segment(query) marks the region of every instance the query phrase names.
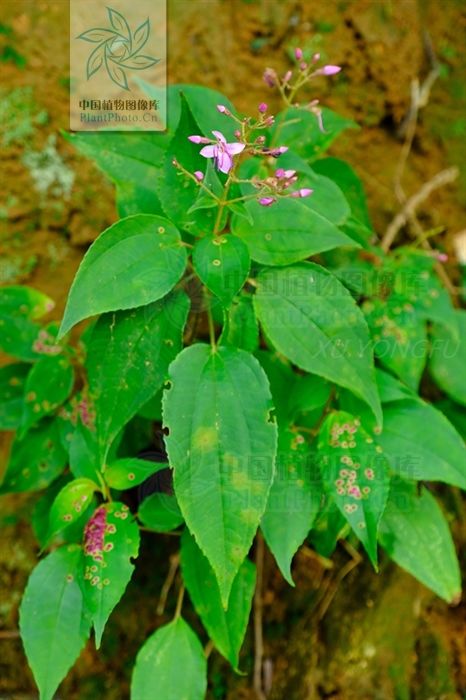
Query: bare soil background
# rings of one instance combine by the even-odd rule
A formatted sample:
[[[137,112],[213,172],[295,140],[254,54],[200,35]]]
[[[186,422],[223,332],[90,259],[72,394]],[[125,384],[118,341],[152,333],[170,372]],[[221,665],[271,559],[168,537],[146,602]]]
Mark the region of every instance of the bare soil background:
[[[442,68],[424,109],[403,182],[408,197],[447,165],[466,165],[466,55],[466,7],[462,0],[169,0],[169,82],[198,82],[222,90],[244,113],[254,113],[258,102],[266,100],[274,111],[280,104],[261,79],[266,65],[284,71],[290,66],[287,51],[291,44],[313,45],[330,62],[344,66],[341,77],[315,85],[322,103],[357,121],[363,128],[343,134],[331,153],[349,161],[364,181],[375,226],[381,234],[399,208],[392,184],[401,149],[399,131],[410,109],[412,79],[424,79],[430,68],[425,49],[426,31]],[[305,548],[296,556],[294,591],[282,581],[270,556],[266,556],[263,594],[265,649],[271,681],[270,700],[315,700],[326,697],[341,700],[460,700],[466,696],[466,605],[449,608],[408,576],[385,561],[379,576],[340,545],[330,565]],[[89,162],[77,155],[58,134],[68,127],[68,0],[3,0],[0,9],[0,55],[18,55],[0,62],[0,284],[27,283],[50,294],[57,302],[57,317],[62,312],[68,288],[87,245],[116,218],[112,187]],[[153,629],[171,616],[171,601],[166,616],[158,617],[154,609],[168,568],[168,553],[176,549],[173,537],[145,538],[138,572],[110,622],[100,655],[90,643],[58,693],[63,700],[119,700],[129,697],[129,674],[138,648]],[[38,545],[21,517],[29,511],[31,499],[14,497],[0,501],[2,542],[0,549],[0,699],[21,700],[38,697],[16,632],[18,603],[28,575],[36,560]],[[455,185],[435,192],[420,212],[425,228],[446,227],[438,242],[452,255],[451,237],[466,227],[466,168]],[[252,700],[251,677],[254,650],[251,633],[245,643],[241,666],[250,675],[236,678],[216,653],[212,654],[209,699]],[[466,521],[461,495],[444,493],[450,512],[457,517],[454,532],[465,572]],[[46,193],[40,193],[35,185],[33,169],[56,176]],[[8,439],[0,445],[0,472],[7,456]],[[32,168],[29,153],[44,154]]]

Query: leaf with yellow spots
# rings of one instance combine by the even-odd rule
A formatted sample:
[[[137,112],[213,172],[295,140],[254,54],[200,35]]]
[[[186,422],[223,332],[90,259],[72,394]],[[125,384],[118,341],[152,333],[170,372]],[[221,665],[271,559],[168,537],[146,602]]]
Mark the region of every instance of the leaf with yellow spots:
[[[84,567],[82,584],[86,609],[91,617],[95,631],[96,645],[99,649],[105,625],[112,611],[121,598],[132,575],[134,566],[131,560],[138,556],[140,536],[138,527],[126,505],[115,501],[98,507],[86,525],[84,533]]]
[[[298,431],[283,429],[279,434],[276,472],[267,503],[267,507],[261,522],[261,528],[268,546],[272,552],[283,575],[290,585],[294,585],[291,573],[291,563],[294,555],[308,534],[320,508],[322,495],[322,487],[319,469],[315,457],[304,437]]]
[[[164,392],[163,420],[170,433],[165,439],[170,463],[174,470],[174,488],[180,507],[189,529],[212,566],[219,584],[223,605],[227,605],[232,583],[247,554],[264,511],[275,468],[276,427],[270,416],[272,402],[266,375],[255,358],[245,351],[229,347],[212,348],[203,344],[195,344],[182,352],[170,366],[171,387]]]
[[[216,237],[207,236],[199,240],[195,245],[193,252],[193,265],[196,272],[202,281],[210,291],[218,297],[224,306],[230,305],[234,297],[243,286],[248,276],[250,267],[250,258],[247,246],[241,239],[232,235],[224,235]]]
[[[14,430],[18,428],[22,420],[24,396],[24,388],[28,374],[30,370],[30,365],[23,363],[12,363],[0,368],[0,430]]]
[[[83,514],[91,502],[94,493],[99,487],[91,480],[84,478],[76,479],[65,485],[57,495],[51,507],[49,519],[49,526],[46,540],[49,541],[53,536],[78,520]]]
[[[365,302],[362,306],[374,343],[374,353],[380,360],[383,366],[391,370],[411,388],[417,392],[427,357],[427,340],[426,321],[418,316],[411,304],[401,299],[393,301],[391,298],[387,300],[375,299]]]
[[[11,448],[10,456],[3,482],[0,487],[0,493],[22,492],[42,489],[49,485],[63,470],[67,461],[67,454],[61,443],[59,426],[57,420],[45,419],[29,431],[26,439],[20,440],[16,437]]]
[[[33,367],[28,376],[25,387],[25,400],[21,428],[19,433],[20,437],[24,436],[28,429],[46,415],[51,413],[67,400],[72,390],[74,382],[74,372],[68,358],[60,354],[49,356],[43,356]]]
[[[40,700],[52,700],[58,686],[78,657],[80,652],[89,636],[90,622],[85,614],[82,591],[79,584],[82,562],[82,549],[75,544],[57,549],[40,562],[33,571],[29,579],[20,608],[20,631],[27,658],[40,692]]]
[[[366,550],[373,564],[377,568],[377,536],[379,524],[386,505],[389,489],[389,466],[381,447],[376,444],[374,438],[362,427],[359,419],[348,413],[341,411],[335,411],[328,415],[320,431],[318,447],[318,460],[325,489],[332,498]]]
[[[51,311],[55,305],[51,298],[39,291],[30,287],[17,285],[11,285],[0,289],[0,312],[10,315],[25,317],[35,321]]]
[[[152,475],[167,467],[166,462],[158,462],[135,458],[122,458],[110,463],[104,470],[104,477],[107,484],[112,488],[120,490],[126,490],[131,488],[140,484]]]
[[[139,214],[121,219],[101,234],[91,246],[84,257],[71,287],[59,334],[60,338],[81,320],[101,313],[144,306],[162,298],[174,287],[184,272],[187,256],[178,230],[167,218],[146,214]]]

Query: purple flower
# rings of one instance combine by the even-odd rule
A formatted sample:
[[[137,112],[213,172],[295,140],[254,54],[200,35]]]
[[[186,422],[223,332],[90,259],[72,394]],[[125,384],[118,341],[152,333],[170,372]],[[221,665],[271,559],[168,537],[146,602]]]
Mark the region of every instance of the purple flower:
[[[228,173],[231,169],[233,165],[233,160],[232,156],[239,154],[244,150],[245,145],[239,142],[227,143],[225,137],[221,132],[213,130],[212,132],[216,138],[216,143],[208,145],[201,149],[200,154],[206,158],[213,158],[217,169],[224,173]]]
[[[298,61],[302,59],[303,57],[303,52],[301,48],[296,48],[295,51],[295,57]]]
[[[202,171],[196,170],[198,171],[194,171],[194,173],[193,173],[195,177],[198,181],[202,181],[204,178],[204,173],[203,175]]]
[[[259,198],[258,202],[263,206],[269,206],[273,204],[276,201],[274,197],[268,196],[264,197]]]
[[[262,102],[258,105],[258,110],[261,114],[265,114],[263,113],[267,112],[268,106],[266,103]]]

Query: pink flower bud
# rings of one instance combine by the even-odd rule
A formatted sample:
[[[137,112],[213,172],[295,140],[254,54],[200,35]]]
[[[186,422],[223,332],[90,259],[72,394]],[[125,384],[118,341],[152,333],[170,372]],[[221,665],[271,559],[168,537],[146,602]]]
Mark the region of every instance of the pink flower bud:
[[[296,48],[294,54],[295,52],[295,57],[298,61],[302,59],[303,57],[303,52],[301,48]]]
[[[283,78],[283,83],[286,84],[291,80],[292,76],[292,71],[290,70],[286,72]]]
[[[268,106],[266,103],[262,102],[258,105],[258,110],[261,114],[265,114],[263,113],[267,112]]]
[[[234,134],[235,138],[240,139],[242,135],[241,131],[237,129],[237,130],[234,131]]]
[[[193,173],[195,177],[198,181],[202,181],[204,179],[204,175],[201,171],[197,170],[198,171],[194,171],[194,173]]]
[[[193,135],[186,137],[193,143],[198,144],[203,143],[203,138],[199,135]]]
[[[255,141],[255,143],[260,144],[264,144],[266,139],[265,140],[265,136],[258,136]]]
[[[442,263],[446,263],[448,260],[448,256],[446,253],[438,252],[437,251],[436,257],[438,261]]]
[[[308,65],[306,62],[301,62],[299,67],[301,71],[305,71],[307,69]]]
[[[308,188],[303,188],[291,193],[291,197],[299,198],[303,198],[309,196],[313,193],[313,190]]]
[[[322,68],[317,70],[315,73],[316,74],[328,76],[336,74],[340,72],[341,71],[341,67],[334,65],[327,65]]]
[[[313,63],[317,63],[320,59],[321,56],[320,53],[316,52],[312,57],[312,61]]]
[[[267,197],[263,197],[258,200],[260,205],[265,206],[269,206],[273,204],[276,201],[274,197],[268,196]]]
[[[226,106],[220,104],[216,106],[216,107],[218,111],[219,112],[228,116],[229,114],[230,116],[230,112],[226,107]]]
[[[275,120],[274,116],[269,116],[264,120],[264,124],[267,126],[271,126],[274,124]]]
[[[285,177],[285,170],[282,168],[280,168],[275,170],[275,177],[279,179],[281,179]]]

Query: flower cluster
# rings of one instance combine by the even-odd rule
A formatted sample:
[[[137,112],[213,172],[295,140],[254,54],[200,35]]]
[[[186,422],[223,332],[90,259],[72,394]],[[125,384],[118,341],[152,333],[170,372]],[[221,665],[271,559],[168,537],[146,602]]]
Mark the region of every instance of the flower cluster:
[[[318,76],[334,76],[342,70],[340,66],[328,64],[321,67],[316,67],[321,58],[319,53],[314,53],[308,62],[304,60],[304,53],[302,49],[298,47],[294,52],[298,70],[296,72],[289,70],[280,78],[275,70],[271,68],[266,68],[263,77],[265,84],[272,88],[278,88],[282,97],[286,104],[292,106],[296,94],[300,88]],[[325,131],[322,118],[322,113],[319,107],[319,100],[313,99],[305,107],[316,116],[321,131]]]

